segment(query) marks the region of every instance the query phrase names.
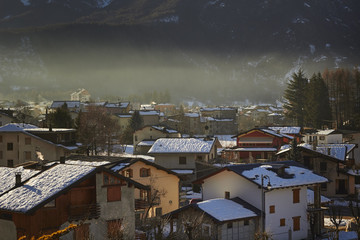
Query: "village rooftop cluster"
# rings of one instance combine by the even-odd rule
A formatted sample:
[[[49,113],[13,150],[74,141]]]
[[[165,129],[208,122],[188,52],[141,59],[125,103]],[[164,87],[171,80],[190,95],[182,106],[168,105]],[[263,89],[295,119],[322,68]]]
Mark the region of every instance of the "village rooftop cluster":
[[[334,232],[324,224],[324,218],[337,219],[330,210],[339,199],[357,200],[360,181],[360,154],[358,146],[360,142],[360,132],[336,129],[330,125],[325,129],[315,129],[296,126],[293,121],[286,118],[281,104],[263,104],[248,106],[178,106],[168,103],[143,104],[127,102],[92,102],[89,92],[80,88],[67,100],[25,105],[16,107],[8,102],[4,102],[0,114],[0,239],[30,238],[55,233],[62,239],[264,239],[267,235],[275,239],[301,239],[330,238]],[[100,108],[98,116],[109,116],[117,127],[103,128],[107,134],[94,133],[99,126],[90,121],[94,116],[88,113]],[[79,125],[68,127],[56,127],[54,116],[63,109]],[[137,127],[129,134],[129,128],[136,123]],[[135,123],[135,114],[140,120]],[[87,123],[91,128],[83,128]],[[340,234],[337,227],[335,233]]]

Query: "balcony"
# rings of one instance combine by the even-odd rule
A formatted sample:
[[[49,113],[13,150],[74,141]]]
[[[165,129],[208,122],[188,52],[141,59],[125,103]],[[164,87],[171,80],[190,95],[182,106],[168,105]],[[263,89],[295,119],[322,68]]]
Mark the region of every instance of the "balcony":
[[[77,221],[81,220],[97,218],[100,216],[100,208],[99,204],[95,204],[97,203],[93,204],[79,205],[70,206],[69,209],[69,222],[73,221]]]
[[[135,210],[146,209],[149,205],[148,201],[140,199],[135,199]]]

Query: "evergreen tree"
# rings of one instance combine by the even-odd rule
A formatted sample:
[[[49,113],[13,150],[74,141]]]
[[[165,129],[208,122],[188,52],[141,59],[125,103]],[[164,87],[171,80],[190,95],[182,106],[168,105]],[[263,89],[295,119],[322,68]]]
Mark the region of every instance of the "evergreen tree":
[[[296,124],[299,126],[303,127],[304,125],[305,97],[305,93],[308,82],[308,80],[304,75],[303,71],[300,69],[298,72],[293,74],[292,78],[289,82],[286,91],[285,89],[284,97],[287,101],[287,102],[284,106],[284,107],[286,111],[286,116],[292,119],[296,120]]]
[[[74,125],[74,123],[69,110],[66,103],[63,104],[63,105],[55,110],[55,112],[49,114],[49,123],[52,127],[59,128],[72,128]]]
[[[134,132],[142,127],[143,123],[143,120],[139,112],[140,111],[135,110],[130,120],[130,124],[129,125],[132,131]]]
[[[294,138],[291,142],[291,147],[288,155],[288,159],[291,160],[296,161],[300,161],[301,159],[301,154],[297,146],[297,141],[295,136]]]
[[[306,91],[305,115],[305,121],[308,126],[316,128],[320,128],[325,125],[329,125],[332,119],[331,116],[331,110],[329,101],[329,97],[328,90],[322,77],[320,73],[314,74],[311,78]]]

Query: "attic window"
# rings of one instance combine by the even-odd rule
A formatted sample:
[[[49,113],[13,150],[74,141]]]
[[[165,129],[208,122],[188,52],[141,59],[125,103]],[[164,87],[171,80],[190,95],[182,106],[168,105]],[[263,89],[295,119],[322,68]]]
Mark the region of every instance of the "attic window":
[[[293,203],[299,203],[300,201],[300,189],[298,188],[299,189],[295,189],[291,190],[293,191]]]

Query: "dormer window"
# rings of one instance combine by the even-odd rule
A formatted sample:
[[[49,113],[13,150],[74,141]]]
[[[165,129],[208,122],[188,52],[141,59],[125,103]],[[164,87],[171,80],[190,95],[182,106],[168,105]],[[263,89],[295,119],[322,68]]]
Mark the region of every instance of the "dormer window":
[[[141,168],[140,171],[140,177],[149,177],[150,175],[150,169],[148,168]]]

